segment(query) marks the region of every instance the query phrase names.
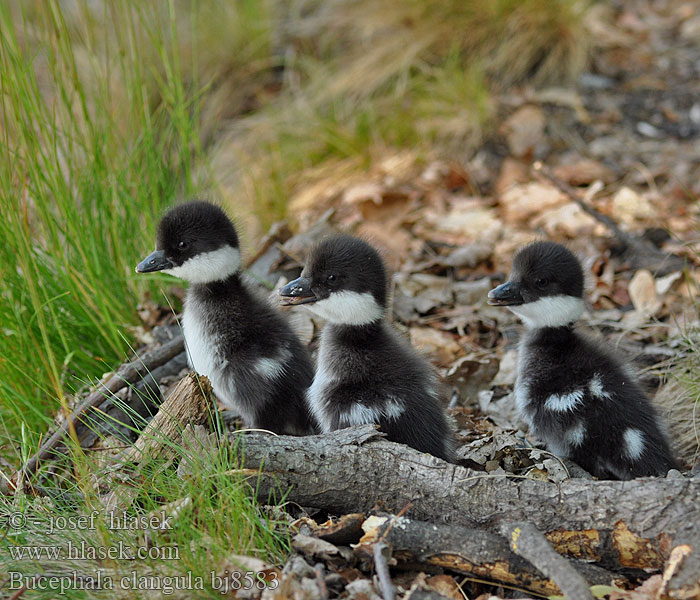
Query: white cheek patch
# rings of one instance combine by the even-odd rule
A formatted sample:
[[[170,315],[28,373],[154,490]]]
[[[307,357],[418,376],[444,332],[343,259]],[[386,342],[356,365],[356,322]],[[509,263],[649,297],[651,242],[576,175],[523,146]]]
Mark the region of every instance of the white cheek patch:
[[[576,407],[582,403],[584,394],[582,390],[574,390],[576,391],[566,394],[552,394],[545,400],[544,407],[549,410],[555,412],[566,412],[575,410]]]
[[[562,327],[576,320],[584,313],[584,304],[581,298],[565,295],[545,296],[536,301],[520,305],[508,306],[508,308],[522,320],[526,326],[530,328],[551,327]]]
[[[164,272],[194,284],[205,284],[226,279],[239,271],[241,263],[240,253],[238,249],[228,245],[213,251],[198,254],[187,260],[182,265],[169,269],[163,269]]]
[[[370,323],[382,318],[384,314],[384,310],[375,300],[371,293],[367,292],[363,293],[348,291],[332,292],[328,298],[306,305],[310,311],[332,323],[348,325],[362,325]]]
[[[625,429],[623,436],[625,449],[625,453],[630,460],[636,460],[640,458],[644,451],[645,447],[644,435],[642,431],[632,428]]]
[[[604,399],[609,399],[612,397],[610,393],[604,390],[601,379],[600,375],[596,373],[589,383],[589,390],[592,395],[597,398]]]

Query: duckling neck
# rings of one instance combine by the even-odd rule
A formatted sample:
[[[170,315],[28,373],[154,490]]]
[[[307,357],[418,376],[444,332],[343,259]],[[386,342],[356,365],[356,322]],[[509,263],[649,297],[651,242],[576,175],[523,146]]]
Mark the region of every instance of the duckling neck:
[[[384,335],[384,319],[378,319],[362,325],[351,325],[335,323],[327,323],[326,328],[328,328],[330,334],[335,341],[346,344],[358,344],[368,343]]]
[[[555,327],[540,327],[528,329],[525,335],[525,339],[529,342],[534,342],[540,344],[546,345],[551,348],[562,347],[566,349],[577,336],[575,328],[575,323],[572,322],[566,325]]]
[[[239,270],[223,279],[210,282],[191,285],[191,290],[206,297],[212,297],[224,295],[234,295],[241,292],[245,287],[241,279]]]

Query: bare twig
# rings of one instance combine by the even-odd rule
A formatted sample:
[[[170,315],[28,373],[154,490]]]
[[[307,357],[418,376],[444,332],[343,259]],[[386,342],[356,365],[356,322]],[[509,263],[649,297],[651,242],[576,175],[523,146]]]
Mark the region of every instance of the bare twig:
[[[613,219],[608,216],[601,213],[584,202],[574,188],[554,175],[548,167],[538,162],[533,167],[533,171],[536,177],[547,180],[581,208],[586,213],[610,229],[614,236],[622,243],[626,245],[631,245],[636,241],[635,237],[621,229]]]
[[[684,267],[684,261],[678,256],[666,253],[660,250],[650,242],[633,234],[627,232],[620,228],[612,218],[599,212],[582,199],[577,190],[553,174],[550,169],[538,162],[533,167],[532,171],[535,177],[545,180],[553,185],[575,203],[586,213],[607,227],[623,247],[623,254],[633,268],[646,268],[661,275],[680,270]]]
[[[501,532],[508,541],[511,550],[527,560],[546,576],[556,583],[565,597],[569,600],[594,600],[589,588],[585,580],[566,558],[557,553],[549,542],[539,530],[530,523],[506,523],[501,528]]]
[[[373,555],[374,559],[375,569],[379,582],[383,600],[394,600],[394,587],[391,581],[388,565],[391,553],[391,549],[387,543],[382,540],[374,545]]]
[[[101,384],[88,396],[86,400],[75,409],[41,447],[36,454],[29,459],[16,474],[15,484],[20,485],[37,470],[40,461],[46,459],[56,447],[69,433],[83,415],[89,410],[95,407],[111,395],[128,385],[135,383],[153,369],[167,362],[179,354],[184,350],[184,339],[181,335],[169,342],[121,366],[118,370],[105,384]]]

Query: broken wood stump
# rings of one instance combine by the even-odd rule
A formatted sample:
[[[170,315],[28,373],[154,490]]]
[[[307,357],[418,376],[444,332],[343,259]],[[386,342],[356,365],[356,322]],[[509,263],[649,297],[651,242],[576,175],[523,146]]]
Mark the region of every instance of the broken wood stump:
[[[211,394],[211,386],[207,378],[198,376],[195,372],[189,372],[175,387],[163,403],[157,413],[136,441],[120,458],[119,464],[137,464],[147,458],[171,459],[176,456],[178,447],[182,440],[182,434],[187,426],[203,425],[209,423],[212,413],[209,398]],[[119,507],[123,510],[130,505],[138,491],[138,487],[121,485],[114,479],[112,489],[101,501],[106,512],[113,511]]]

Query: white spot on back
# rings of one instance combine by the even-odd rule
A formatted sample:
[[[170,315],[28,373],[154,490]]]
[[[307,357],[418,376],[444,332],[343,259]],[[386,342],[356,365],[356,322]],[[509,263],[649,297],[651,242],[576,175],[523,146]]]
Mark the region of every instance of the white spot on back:
[[[570,446],[577,447],[581,446],[584,442],[586,430],[585,424],[583,421],[579,421],[578,423],[566,431],[564,435],[564,439]]]
[[[271,358],[267,357],[258,359],[255,364],[255,369],[263,378],[272,379],[279,377],[285,370],[287,361],[290,357],[290,351],[285,348],[281,348],[276,358]]]
[[[604,390],[600,374],[596,373],[591,380],[589,384],[589,389],[592,395],[595,397],[603,399],[609,399],[612,397],[610,393]]]
[[[225,279],[239,271],[241,263],[239,250],[228,245],[213,251],[198,254],[185,261],[182,265],[169,269],[162,270],[164,272],[194,284],[205,284]]]
[[[550,395],[545,401],[544,406],[547,409],[556,412],[563,412],[572,411],[582,402],[584,394],[582,390],[575,390],[574,392],[559,395],[555,394]]]
[[[630,460],[636,460],[640,458],[644,451],[645,446],[644,435],[642,431],[634,428],[627,428],[623,434],[625,450],[625,453]]]
[[[347,426],[377,423],[383,418],[396,420],[403,414],[405,408],[403,401],[393,398],[389,398],[383,406],[369,407],[358,402],[353,404],[349,410],[340,417],[341,424]]]
[[[581,298],[565,295],[545,296],[536,301],[508,307],[511,311],[519,317],[528,328],[553,327],[561,327],[577,320],[584,313],[584,304]]]
[[[363,293],[344,290],[336,292],[332,292],[328,298],[306,305],[310,311],[332,323],[351,325],[361,325],[370,323],[382,318],[384,314],[384,310],[375,300],[371,293],[367,292]]]
[[[397,419],[404,413],[405,407],[403,401],[394,398],[388,400],[385,406],[382,411],[385,417],[389,419]]]
[[[340,420],[342,424],[349,426],[356,425],[375,423],[379,421],[381,417],[381,412],[374,408],[366,406],[360,403],[354,403],[351,407],[349,411],[342,415]]]

